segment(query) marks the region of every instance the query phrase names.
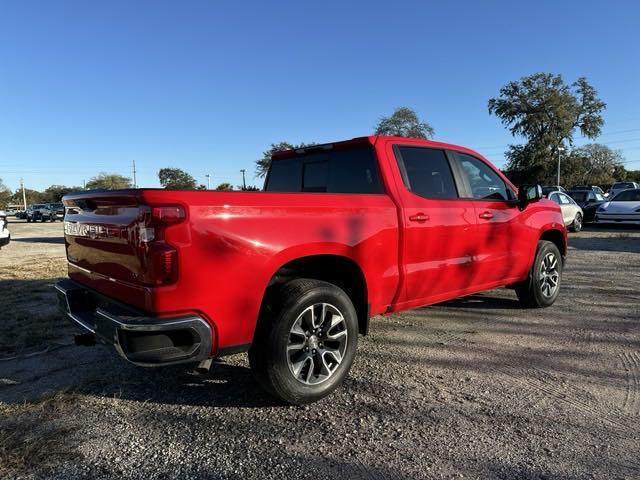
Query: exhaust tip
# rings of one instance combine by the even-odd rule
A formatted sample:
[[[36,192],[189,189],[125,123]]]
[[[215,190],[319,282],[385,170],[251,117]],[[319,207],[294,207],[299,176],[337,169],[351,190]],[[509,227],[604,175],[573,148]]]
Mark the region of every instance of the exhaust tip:
[[[202,361],[198,363],[194,370],[197,374],[203,375],[208,373],[210,370],[212,365],[213,359],[214,358],[209,358],[207,359]]]

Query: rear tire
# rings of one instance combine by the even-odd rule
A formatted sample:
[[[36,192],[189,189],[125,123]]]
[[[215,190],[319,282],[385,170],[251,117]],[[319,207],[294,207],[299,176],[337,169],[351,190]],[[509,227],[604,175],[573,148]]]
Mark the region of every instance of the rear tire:
[[[538,242],[538,246],[535,258],[527,280],[520,283],[515,286],[516,293],[521,304],[526,307],[535,308],[545,308],[551,306],[557,298],[559,293],[562,275],[562,257],[557,247],[553,242],[542,240]]]
[[[285,284],[280,290],[273,304],[273,309],[263,315],[256,330],[254,341],[249,352],[249,363],[258,383],[273,396],[292,404],[305,404],[319,400],[334,391],[342,382],[348,373],[355,357],[358,337],[358,323],[356,311],[348,295],[341,289],[330,283],[312,279],[296,279]]]
[[[570,227],[570,230],[574,232],[579,232],[582,230],[583,220],[581,213],[577,213],[575,218],[573,222]]]

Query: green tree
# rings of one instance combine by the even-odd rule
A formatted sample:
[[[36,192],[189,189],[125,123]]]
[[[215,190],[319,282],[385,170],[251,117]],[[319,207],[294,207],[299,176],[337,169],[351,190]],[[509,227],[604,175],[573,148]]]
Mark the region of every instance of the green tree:
[[[60,202],[63,196],[69,193],[83,190],[83,188],[78,186],[71,187],[60,185],[52,185],[46,189],[42,193],[41,201],[45,203],[53,203]]]
[[[565,84],[561,76],[548,73],[537,73],[509,83],[501,88],[499,97],[490,99],[488,103],[489,114],[495,114],[514,136],[523,136],[527,143],[523,145],[511,145],[505,154],[508,161],[507,170],[513,177],[518,176],[526,181],[553,180],[553,169],[557,161],[557,151],[560,146],[572,146],[574,134],[579,131],[582,136],[593,139],[600,134],[604,121],[601,114],[606,107],[605,103],[598,98],[597,92],[583,76],[570,85]]]
[[[614,175],[617,169],[624,168],[623,164],[624,160],[620,151],[613,150],[605,145],[595,143],[586,145],[573,149],[570,153],[561,163],[561,175],[564,180],[563,183],[569,186],[582,185],[608,185],[613,183],[617,179]]]
[[[400,107],[395,110],[391,116],[381,118],[375,130],[375,134],[380,135],[385,135],[424,139],[432,138],[436,132],[428,122],[421,122],[415,111],[407,107]]]
[[[3,182],[1,178],[0,179],[0,209],[5,208],[8,203],[11,203],[11,197],[12,195],[10,190]]]
[[[261,178],[265,177],[269,170],[271,163],[272,155],[277,152],[288,150],[297,149],[315,145],[313,142],[308,144],[304,143],[297,144],[293,144],[283,141],[278,143],[272,143],[269,149],[263,152],[263,156],[259,159],[255,161],[256,167],[256,176]]]
[[[231,183],[227,182],[222,182],[224,183],[220,183],[216,188],[216,190],[221,191],[229,191],[233,190],[233,187]]]
[[[86,183],[87,190],[100,189],[113,190],[131,188],[132,186],[131,179],[127,177],[117,174],[109,174],[103,172],[93,177]]]
[[[38,203],[43,203],[43,194],[38,191],[26,188],[25,189],[25,194],[27,205]],[[23,194],[22,189],[17,189],[11,197],[11,203],[23,205]]]
[[[193,190],[197,188],[197,183],[194,177],[182,169],[176,168],[161,168],[158,174],[160,184],[165,188],[171,190]]]
[[[258,187],[253,185],[248,185],[242,186],[238,186],[237,189],[243,191],[258,191],[262,190]]]
[[[626,170],[622,176],[617,176],[614,178],[622,178],[622,179],[636,182],[640,183],[640,170]]]

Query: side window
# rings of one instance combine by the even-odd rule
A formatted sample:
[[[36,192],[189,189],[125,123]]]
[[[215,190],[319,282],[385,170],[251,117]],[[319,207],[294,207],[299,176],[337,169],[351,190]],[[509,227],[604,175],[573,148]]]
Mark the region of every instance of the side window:
[[[458,198],[458,193],[448,160],[443,150],[419,147],[398,146],[399,155],[397,159],[406,187],[416,194],[427,198],[440,199],[453,199]]]
[[[557,193],[554,193],[550,195],[549,198],[551,200],[558,204],[560,204],[561,203],[559,197]]]
[[[560,204],[570,204],[572,203],[570,199],[565,195],[561,193],[559,193],[557,194],[560,200]]]
[[[604,196],[600,193],[595,193],[595,200],[598,201],[604,201]]]
[[[463,171],[467,178],[471,189],[473,199],[496,200],[501,200],[505,201],[513,199],[512,195],[508,191],[505,183],[495,171],[481,160],[466,154],[460,153],[456,153],[458,159]]]

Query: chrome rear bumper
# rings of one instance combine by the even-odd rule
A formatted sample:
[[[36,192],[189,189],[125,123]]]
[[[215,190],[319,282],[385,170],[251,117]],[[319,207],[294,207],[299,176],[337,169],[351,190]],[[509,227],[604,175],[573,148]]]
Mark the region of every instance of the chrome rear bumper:
[[[171,318],[159,318],[145,315],[131,308],[68,279],[64,279],[56,284],[60,309],[73,322],[93,334],[103,342],[114,345],[119,354],[127,360],[139,366],[156,366],[201,361],[210,357],[213,338],[211,328],[205,320],[197,316],[186,316]]]

